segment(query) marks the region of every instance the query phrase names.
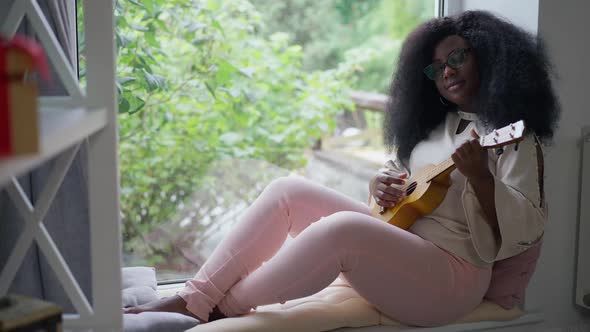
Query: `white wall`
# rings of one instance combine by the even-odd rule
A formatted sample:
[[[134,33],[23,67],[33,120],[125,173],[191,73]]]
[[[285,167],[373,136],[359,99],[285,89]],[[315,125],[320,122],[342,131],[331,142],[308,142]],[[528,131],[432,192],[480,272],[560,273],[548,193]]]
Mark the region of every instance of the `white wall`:
[[[577,222],[579,206],[580,152],[581,128],[590,125],[590,105],[589,101],[590,83],[590,68],[587,64],[590,59],[590,38],[587,33],[590,29],[590,1],[580,0],[557,1],[553,0],[539,0],[539,16],[538,33],[545,41],[559,77],[555,85],[562,103],[562,114],[559,128],[556,134],[553,148],[548,152],[546,160],[546,186],[548,201],[550,205],[550,219],[546,231],[546,239],[543,253],[537,273],[530,287],[529,298],[532,303],[540,305],[548,315],[549,321],[553,326],[565,326],[581,319],[590,320],[589,312],[574,305],[575,269],[576,256]]]
[[[540,35],[545,41],[551,58],[559,78],[555,83],[556,90],[561,101],[562,111],[561,119],[551,148],[546,151],[546,182],[545,186],[550,212],[542,255],[535,274],[528,289],[526,306],[528,310],[541,310],[545,319],[543,325],[526,329],[521,326],[510,331],[545,331],[550,328],[562,327],[552,331],[562,331],[561,328],[577,326],[576,331],[587,331],[579,326],[584,322],[590,325],[590,312],[575,305],[574,296],[576,260],[577,222],[579,207],[580,151],[581,127],[590,126],[590,46],[590,1],[584,0],[448,0],[448,13],[452,14],[465,10],[482,9],[494,12],[529,31]]]
[[[532,33],[537,33],[538,21],[538,14],[539,0],[460,0],[460,6],[464,11],[471,10],[487,10],[508,20],[519,25],[519,26]]]

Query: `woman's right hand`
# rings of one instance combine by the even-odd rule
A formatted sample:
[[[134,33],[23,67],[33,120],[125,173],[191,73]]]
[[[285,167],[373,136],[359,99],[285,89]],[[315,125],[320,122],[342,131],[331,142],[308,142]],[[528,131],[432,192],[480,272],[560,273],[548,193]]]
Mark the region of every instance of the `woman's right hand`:
[[[405,192],[391,185],[401,185],[405,184],[405,180],[407,177],[407,173],[399,173],[385,168],[378,171],[371,181],[370,192],[374,199],[377,205],[387,208],[390,208],[394,206],[403,199],[405,198]]]

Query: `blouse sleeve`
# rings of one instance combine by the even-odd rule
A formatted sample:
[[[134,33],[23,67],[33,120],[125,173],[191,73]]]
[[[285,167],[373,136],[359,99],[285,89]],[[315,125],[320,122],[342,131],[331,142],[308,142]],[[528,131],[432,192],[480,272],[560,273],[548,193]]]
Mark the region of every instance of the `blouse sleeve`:
[[[384,168],[385,168],[398,173],[408,172],[396,155],[392,155],[390,159],[384,164]]]
[[[518,145],[517,151],[512,144],[504,148],[504,152],[498,158],[491,152],[492,160],[495,159],[494,189],[495,205],[498,222],[499,238],[485,219],[484,213],[471,184],[466,179],[465,188],[462,194],[462,198],[464,210],[474,246],[481,259],[489,263],[516,255],[524,251],[541,240],[547,217],[547,213],[542,194],[542,174],[538,168],[542,166],[542,158],[538,159],[537,152],[543,153],[536,144],[533,135],[528,135]]]

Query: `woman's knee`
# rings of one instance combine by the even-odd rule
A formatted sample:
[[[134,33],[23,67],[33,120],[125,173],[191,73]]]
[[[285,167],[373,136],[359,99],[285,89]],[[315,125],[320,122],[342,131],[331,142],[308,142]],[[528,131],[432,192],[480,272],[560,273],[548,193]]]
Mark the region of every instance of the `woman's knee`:
[[[288,186],[297,185],[301,182],[305,180],[301,178],[294,176],[283,176],[275,179],[271,181],[267,187],[279,187],[279,188]]]
[[[313,184],[309,181],[299,177],[293,176],[286,176],[284,177],[280,177],[275,179],[266,187],[265,191],[269,194],[278,197],[282,195],[286,195],[290,198],[295,198],[301,196],[305,197],[305,194],[313,190]]]
[[[323,218],[321,222],[315,224],[314,227],[317,227],[326,241],[333,242],[334,245],[339,244],[345,244],[353,245],[359,237],[359,235],[366,231],[366,230],[374,220],[370,217],[362,213],[351,211],[339,211],[327,217]]]

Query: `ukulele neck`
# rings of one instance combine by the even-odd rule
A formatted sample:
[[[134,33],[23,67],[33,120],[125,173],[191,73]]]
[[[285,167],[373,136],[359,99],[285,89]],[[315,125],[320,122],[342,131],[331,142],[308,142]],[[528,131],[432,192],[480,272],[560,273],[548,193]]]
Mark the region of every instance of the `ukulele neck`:
[[[449,157],[449,158],[445,160],[437,165],[430,171],[426,177],[426,181],[429,182],[433,179],[442,174],[446,172],[450,172],[454,170],[456,167],[455,163],[453,162],[452,158]]]
[[[524,138],[523,137],[525,130],[524,121],[520,120],[502,128],[493,130],[490,134],[484,136],[479,139],[479,143],[484,149],[497,148],[513,143],[517,143]],[[452,158],[448,158],[437,165],[426,174],[426,182],[429,182],[440,175],[446,172],[449,173],[456,168]]]

